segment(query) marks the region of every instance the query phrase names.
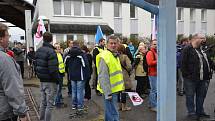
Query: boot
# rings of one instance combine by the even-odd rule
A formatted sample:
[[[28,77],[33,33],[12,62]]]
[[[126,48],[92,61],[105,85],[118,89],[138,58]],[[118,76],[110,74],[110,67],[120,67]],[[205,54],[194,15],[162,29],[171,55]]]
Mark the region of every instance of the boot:
[[[131,107],[127,107],[126,104],[127,103],[122,103],[122,111],[130,111],[131,109]]]
[[[122,111],[122,103],[118,103],[118,108],[119,106],[118,110],[121,111]]]

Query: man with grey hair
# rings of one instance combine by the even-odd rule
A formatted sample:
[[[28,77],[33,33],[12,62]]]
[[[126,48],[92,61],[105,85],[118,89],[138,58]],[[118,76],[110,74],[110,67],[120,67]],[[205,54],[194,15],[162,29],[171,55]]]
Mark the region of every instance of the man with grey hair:
[[[6,48],[8,47],[9,39],[10,36],[8,32],[8,27],[5,25],[0,23],[0,71],[0,121],[17,121],[18,116],[19,118],[19,120],[22,121],[27,121],[26,115],[28,110],[28,108],[26,105],[24,98],[24,92],[23,81],[21,76],[20,69],[19,65],[8,55],[5,52]]]
[[[188,112],[188,117],[192,119],[198,119],[203,117],[206,118],[211,117],[204,112],[204,108],[203,106],[205,97],[206,97],[208,81],[210,80],[211,76],[210,65],[210,61],[206,54],[202,49],[201,45],[206,39],[205,35],[201,33],[197,33],[193,35],[191,39],[191,43],[183,49],[182,56],[182,66],[181,66],[183,78],[184,78],[184,82],[186,98],[186,104]],[[194,99],[196,99],[195,102],[194,104]]]
[[[107,50],[102,51],[101,53],[97,55],[96,60],[96,64],[98,76],[98,81],[97,90],[99,90],[104,96],[104,100],[105,106],[104,111],[105,109],[105,121],[119,121],[119,115],[117,107],[117,93],[124,90],[124,84],[122,70],[119,58],[117,52],[118,45],[119,43],[117,37],[113,36],[110,36],[107,42]]]

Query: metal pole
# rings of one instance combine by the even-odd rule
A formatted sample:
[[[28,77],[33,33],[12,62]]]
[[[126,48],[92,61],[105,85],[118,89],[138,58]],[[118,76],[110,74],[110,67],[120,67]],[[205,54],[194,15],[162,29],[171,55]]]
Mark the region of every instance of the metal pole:
[[[145,10],[156,15],[159,13],[159,10],[158,6],[154,5],[143,0],[129,0],[130,3]]]
[[[176,0],[160,0],[159,3],[159,8],[158,37],[158,111],[157,120],[160,121],[176,121]]]
[[[33,46],[32,36],[31,21],[31,10],[25,10],[25,20],[26,30],[25,28],[26,39],[27,51],[29,47],[32,46]]]

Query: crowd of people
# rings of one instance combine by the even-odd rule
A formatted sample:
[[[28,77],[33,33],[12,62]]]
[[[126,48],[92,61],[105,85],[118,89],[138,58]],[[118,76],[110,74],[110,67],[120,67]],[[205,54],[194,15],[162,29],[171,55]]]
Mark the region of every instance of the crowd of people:
[[[126,92],[136,92],[143,98],[149,98],[149,105],[148,107],[150,111],[157,112],[157,65],[158,57],[156,40],[151,40],[150,45],[143,42],[140,42],[137,48],[132,44],[132,42],[125,39],[121,39],[113,35],[109,36],[105,41],[104,37],[100,39],[98,45],[93,48],[92,53],[86,45],[82,45],[76,40],[68,40],[68,47],[63,51],[59,43],[53,43],[53,35],[49,32],[45,32],[43,35],[43,45],[35,51],[33,47],[30,47],[27,57],[29,60],[30,65],[34,65],[36,74],[40,81],[41,102],[40,107],[40,121],[51,121],[53,107],[62,108],[68,105],[63,102],[62,89],[64,76],[68,77],[67,78],[68,96],[71,97],[71,109],[76,111],[76,115],[82,116],[85,112],[85,107],[84,102],[91,100],[91,91],[93,87],[97,96],[104,96],[104,113],[105,121],[119,121],[119,111],[129,111],[133,109],[126,103]],[[197,119],[201,117],[210,117],[205,112],[203,106],[212,74],[211,70],[215,68],[212,60],[207,55],[205,44],[206,41],[205,34],[198,33],[193,35],[191,39],[186,38],[181,40],[177,47],[177,85],[178,95],[182,97],[185,93],[186,105],[188,112],[188,118]],[[0,24],[0,79],[1,83],[0,88],[0,121],[15,121],[18,117],[22,121],[26,121],[26,112],[29,110],[25,103],[24,98],[23,82],[22,77],[24,77],[24,53],[21,43],[16,44],[12,51],[8,50],[8,45],[9,37],[8,28],[5,24]],[[92,88],[90,82],[93,72],[95,76]],[[134,85],[134,80],[138,81],[136,85]],[[194,104],[194,97],[196,101]]]

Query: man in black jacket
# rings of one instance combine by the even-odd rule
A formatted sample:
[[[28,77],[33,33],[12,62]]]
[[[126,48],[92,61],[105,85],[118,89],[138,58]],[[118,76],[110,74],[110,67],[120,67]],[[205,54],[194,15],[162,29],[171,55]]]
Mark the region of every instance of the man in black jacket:
[[[105,49],[104,45],[105,47],[105,39],[103,38],[102,37],[99,41],[99,42],[98,46],[95,47],[93,51],[93,61],[96,66],[96,56]],[[95,86],[94,84],[96,93],[98,96],[102,96],[102,95],[96,88],[98,80],[98,78],[97,69],[95,65],[95,72],[96,70],[95,75],[96,73]]]
[[[205,97],[206,97],[208,85],[208,81],[210,80],[211,76],[210,65],[210,61],[205,52],[202,50],[201,43],[206,40],[205,35],[200,33],[193,35],[192,39],[191,40],[191,44],[187,46],[183,49],[182,56],[182,66],[181,64],[182,73],[184,80],[185,91],[186,97],[186,104],[188,112],[188,117],[192,118],[193,119],[197,119],[203,117],[211,117],[205,113],[204,110],[203,106]],[[194,104],[194,97],[196,97],[196,101]]]
[[[73,42],[73,46],[70,50],[66,58],[66,63],[69,69],[69,74],[70,80],[72,84],[72,108],[73,110],[77,109],[77,113],[78,115],[82,115],[83,114],[84,104],[84,93],[85,83],[87,79],[91,76],[89,65],[86,54],[83,53],[79,45],[79,43],[77,40]]]
[[[45,32],[43,35],[43,46],[39,48],[36,52],[35,56],[36,62],[36,73],[41,83],[40,88],[41,92],[41,96],[40,113],[40,120],[45,121],[51,121],[51,112],[53,108],[55,95],[57,87],[56,82],[61,79],[60,78],[58,71],[58,62],[56,53],[54,49],[53,45],[49,44],[52,42],[52,34],[48,32]]]

